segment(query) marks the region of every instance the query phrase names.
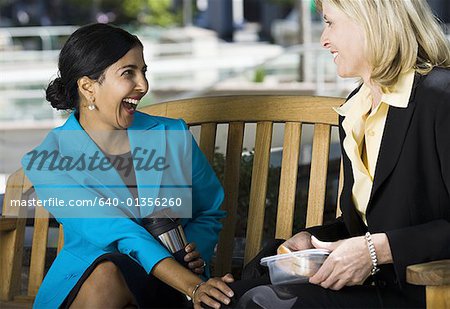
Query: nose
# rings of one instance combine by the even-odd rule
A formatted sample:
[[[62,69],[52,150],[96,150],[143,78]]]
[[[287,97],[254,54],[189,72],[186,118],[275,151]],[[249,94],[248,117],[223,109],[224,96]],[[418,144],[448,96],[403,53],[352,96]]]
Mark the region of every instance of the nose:
[[[147,93],[147,92],[149,88],[149,84],[147,79],[144,73],[139,73],[136,82],[136,90],[141,93]]]
[[[323,31],[322,32],[321,39],[320,37],[320,42],[322,46],[323,47],[327,49],[331,48],[330,47],[330,42],[328,38],[327,28],[325,27]]]

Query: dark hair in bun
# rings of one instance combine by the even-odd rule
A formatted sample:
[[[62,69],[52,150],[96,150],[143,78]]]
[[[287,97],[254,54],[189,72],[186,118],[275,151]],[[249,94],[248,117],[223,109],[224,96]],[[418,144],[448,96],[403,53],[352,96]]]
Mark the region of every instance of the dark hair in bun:
[[[59,77],[50,82],[46,90],[46,98],[54,108],[68,110],[78,109],[79,103],[78,87],[77,82],[81,77],[86,76],[92,79],[101,81],[101,78],[106,69],[121,58],[131,49],[137,46],[143,46],[139,39],[135,36],[122,29],[106,24],[91,24],[77,29],[68,39],[60,52],[58,65],[59,71]]]
[[[60,77],[59,77],[50,82],[50,83],[46,90],[46,100],[50,102],[53,108],[60,109],[71,109],[65,106],[66,102],[70,100],[67,95],[66,90],[64,86]]]

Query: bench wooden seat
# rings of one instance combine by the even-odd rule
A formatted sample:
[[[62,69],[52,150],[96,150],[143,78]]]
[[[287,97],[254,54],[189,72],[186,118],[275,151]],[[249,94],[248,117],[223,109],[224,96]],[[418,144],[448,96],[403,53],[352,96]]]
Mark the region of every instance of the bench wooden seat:
[[[309,193],[307,199],[306,227],[323,223],[331,128],[338,125],[338,115],[331,109],[342,104],[344,100],[340,98],[332,98],[305,96],[231,96],[198,98],[162,103],[142,108],[141,111],[154,115],[184,119],[190,127],[200,126],[200,148],[211,163],[213,162],[218,125],[228,125],[223,185],[225,190],[225,199],[222,208],[228,212],[219,240],[214,270],[216,276],[231,271],[232,254],[237,220],[237,204],[239,193],[240,165],[243,148],[244,133],[248,123],[256,124],[256,133],[250,193],[244,264],[258,253],[262,243],[272,137],[274,124],[284,123],[284,137],[275,234],[276,238],[289,238],[293,232],[294,215],[302,128],[306,124],[314,125],[309,181]],[[32,189],[32,185],[24,175],[21,169],[8,178],[3,208],[3,216],[0,220],[0,250],[1,258],[0,301],[31,301],[36,294],[44,276],[49,226],[49,214],[43,209],[38,207],[35,221],[31,257],[26,293],[22,295],[20,286],[25,226],[25,214],[23,209],[8,207],[11,200],[24,199]],[[449,297],[450,293],[449,273],[450,263],[448,260],[408,267],[408,281],[413,284],[427,285],[427,307],[432,308],[450,307]],[[63,244],[62,227],[59,228],[58,251]],[[339,178],[339,191],[342,184],[342,170]],[[340,213],[337,206],[336,217]]]

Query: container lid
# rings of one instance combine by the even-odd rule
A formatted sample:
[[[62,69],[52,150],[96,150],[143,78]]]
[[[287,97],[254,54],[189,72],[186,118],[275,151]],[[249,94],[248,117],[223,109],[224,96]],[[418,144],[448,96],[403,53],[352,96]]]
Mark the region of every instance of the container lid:
[[[328,256],[331,252],[325,249],[306,249],[308,250],[295,251],[287,253],[270,256],[262,258],[260,262],[261,265],[266,266],[268,262],[286,259],[294,257],[302,257],[309,258]]]

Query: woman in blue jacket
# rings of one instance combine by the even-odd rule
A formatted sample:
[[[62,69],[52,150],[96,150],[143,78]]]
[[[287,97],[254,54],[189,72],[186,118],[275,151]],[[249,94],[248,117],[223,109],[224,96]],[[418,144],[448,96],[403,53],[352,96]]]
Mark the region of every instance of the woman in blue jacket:
[[[234,281],[231,275],[207,280],[208,272],[205,268],[210,260],[221,228],[219,220],[225,215],[219,208],[223,199],[223,190],[212,169],[194,141],[183,121],[147,115],[136,111],[136,106],[148,90],[142,44],[137,37],[119,28],[101,24],[93,24],[79,29],[72,34],[61,51],[59,59],[59,76],[50,83],[47,89],[47,99],[54,108],[73,111],[65,124],[51,131],[39,146],[24,156],[22,163],[26,174],[32,182],[42,203],[63,226],[65,244],[45,277],[34,303],[35,308],[78,307],[90,308],[183,306],[184,294],[193,298],[195,308],[202,302],[214,307],[228,302],[233,293],[226,283]],[[143,217],[157,216],[161,209],[168,210],[181,220],[188,243],[184,260],[186,267],[175,260],[168,250],[143,227]]]

